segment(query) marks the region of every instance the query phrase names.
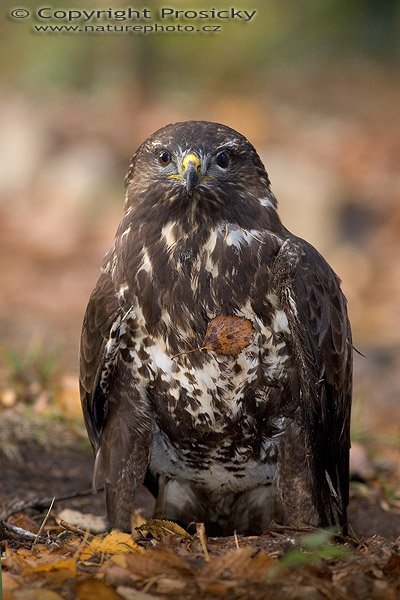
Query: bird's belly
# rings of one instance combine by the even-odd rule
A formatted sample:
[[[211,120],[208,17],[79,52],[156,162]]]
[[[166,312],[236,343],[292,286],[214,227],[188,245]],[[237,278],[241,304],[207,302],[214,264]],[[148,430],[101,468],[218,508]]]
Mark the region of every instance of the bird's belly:
[[[278,454],[280,437],[284,427],[284,418],[280,408],[282,395],[287,386],[291,365],[288,349],[278,328],[285,328],[288,322],[282,317],[273,319],[269,327],[264,327],[253,315],[244,313],[255,325],[255,333],[252,342],[235,356],[228,356],[204,349],[172,357],[164,337],[136,340],[138,350],[131,354],[133,370],[141,375],[141,383],[147,394],[154,416],[155,427],[151,452],[150,469],[153,473],[192,482],[211,490],[221,486],[237,491],[268,483],[273,480]]]
[[[164,475],[170,478],[187,482],[211,492],[218,490],[230,492],[240,492],[261,485],[267,485],[272,483],[276,469],[276,459],[278,451],[278,439],[266,441],[256,454],[252,453],[252,458],[245,447],[235,446],[233,441],[227,437],[224,444],[213,447],[196,447],[195,442],[191,448],[186,445],[174,444],[158,429],[154,432],[150,458],[150,471],[155,475]],[[224,456],[224,445],[229,447],[229,456]]]
[[[220,487],[233,491],[239,491],[270,483],[274,476],[278,454],[279,440],[284,427],[284,420],[279,411],[279,401],[286,378],[285,369],[286,359],[284,354],[278,359],[271,360],[271,353],[264,355],[250,346],[235,357],[223,356],[208,352],[202,352],[201,360],[195,361],[189,360],[189,355],[169,368],[164,356],[157,356],[163,367],[149,387],[157,424],[153,437],[150,468],[154,474],[164,474],[169,477],[189,481],[211,491]]]

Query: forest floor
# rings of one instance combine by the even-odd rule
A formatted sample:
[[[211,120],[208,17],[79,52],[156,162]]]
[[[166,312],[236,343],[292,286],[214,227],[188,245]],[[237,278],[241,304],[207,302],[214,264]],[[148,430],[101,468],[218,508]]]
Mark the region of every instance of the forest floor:
[[[215,598],[245,600],[284,597],[290,599],[364,599],[395,600],[400,597],[400,501],[395,461],[384,459],[368,460],[362,445],[356,443],[355,470],[349,510],[351,534],[348,538],[335,537],[324,531],[292,531],[273,528],[258,537],[207,538],[200,525],[193,536],[167,522],[151,521],[151,499],[144,491],[138,495],[140,508],[133,521],[133,535],[103,532],[104,494],[91,495],[90,490],[92,456],[79,418],[62,419],[54,406],[43,415],[43,406],[51,401],[38,392],[33,403],[19,402],[1,409],[0,437],[3,454],[1,458],[0,531],[4,600],[117,599],[152,600],[159,598],[190,599]],[[5,394],[5,402],[12,400]],[[86,495],[75,497],[86,490]]]

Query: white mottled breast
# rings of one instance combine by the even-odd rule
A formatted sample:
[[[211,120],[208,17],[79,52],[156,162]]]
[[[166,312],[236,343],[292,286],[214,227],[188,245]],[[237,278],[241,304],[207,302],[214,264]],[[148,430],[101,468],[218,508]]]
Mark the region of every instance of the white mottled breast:
[[[186,395],[199,403],[196,407],[188,405],[186,409],[194,420],[194,425],[199,424],[202,416],[206,415],[214,430],[222,429],[227,418],[232,419],[242,408],[241,403],[245,388],[249,386],[258,378],[262,377],[264,381],[277,384],[285,379],[287,375],[286,369],[288,360],[284,341],[276,343],[273,336],[279,331],[286,331],[288,326],[286,317],[282,311],[276,311],[273,321],[273,331],[265,327],[245,307],[238,315],[251,319],[256,327],[253,342],[237,356],[224,356],[211,351],[199,350],[202,355],[202,366],[193,365],[191,353],[172,358],[168,352],[164,340],[154,340],[154,344],[145,348],[150,355],[149,366],[154,377],[159,376],[163,382],[168,383],[168,394],[179,400],[181,388],[185,389]],[[224,405],[224,414],[216,406],[215,397]],[[260,394],[259,402],[263,400],[264,395]]]
[[[151,460],[151,470],[179,477],[179,471],[184,468],[186,480],[192,478],[208,487],[226,484],[233,489],[247,489],[251,483],[271,480],[274,472],[278,439],[284,423],[280,415],[271,415],[276,433],[275,439],[263,438],[259,448],[259,456],[250,456],[248,451],[253,445],[253,439],[259,428],[257,411],[247,411],[244,399],[251,389],[253,403],[261,409],[268,403],[270,389],[284,386],[288,375],[288,354],[284,339],[289,333],[288,320],[275,295],[271,293],[266,298],[271,309],[267,326],[255,313],[248,298],[234,313],[251,320],[255,331],[252,343],[236,356],[223,356],[211,351],[199,350],[201,360],[190,353],[173,357],[166,338],[149,336],[139,302],[131,308],[136,323],[134,343],[130,352],[132,366],[145,390],[153,385],[157,400],[156,411],[170,415],[172,423],[177,423],[172,445],[163,431],[155,431]],[[206,269],[215,278],[220,276],[219,265],[212,257],[217,241],[223,240],[227,248],[234,248],[240,262],[241,248],[253,246],[256,253],[265,240],[266,233],[256,230],[247,231],[235,226],[229,225],[212,230],[194,261],[191,274],[191,286],[194,298],[201,269]],[[180,430],[179,421],[190,419],[192,436],[198,435],[196,451],[200,451],[199,465],[204,457],[207,463],[199,476],[199,466],[191,465],[187,440],[179,441],[188,433]],[[219,434],[227,448],[208,446],[201,456],[201,436],[208,431]],[[226,468],[232,442],[232,432],[240,433],[240,444],[236,449],[236,473]],[[178,242],[175,228],[167,224],[162,231],[168,253],[172,253]],[[177,332],[185,347],[190,350],[191,331],[184,330]],[[162,309],[162,319],[169,329],[175,327],[167,306]],[[145,248],[142,268],[148,273],[153,269]],[[217,306],[216,292],[211,281],[209,293],[210,305]],[[182,305],[182,311],[191,314],[194,306]],[[147,355],[144,371],[141,355]],[[212,311],[208,311],[209,319],[218,315]],[[242,473],[237,477],[238,468]]]
[[[161,338],[153,339],[151,345],[146,345],[143,340],[149,337],[143,334],[130,354],[135,371],[143,365],[138,349],[143,349],[150,356],[146,362],[149,374],[139,377],[144,388],[149,382],[159,378],[168,385],[166,393],[178,402],[183,388],[187,396],[195,401],[196,406],[187,404],[186,409],[194,421],[194,425],[199,424],[202,417],[207,416],[209,424],[216,430],[223,429],[226,419],[232,419],[242,409],[241,402],[245,389],[258,378],[262,377],[265,382],[270,382],[275,385],[284,381],[287,376],[287,364],[288,358],[284,341],[276,341],[276,334],[288,332],[288,323],[285,313],[278,309],[274,312],[271,327],[264,326],[251,310],[250,306],[246,305],[236,314],[251,320],[256,330],[252,343],[236,356],[227,356],[204,350],[198,350],[202,357],[201,367],[193,363],[192,352],[173,357],[167,347],[166,341]],[[224,405],[223,413],[216,405],[215,398]],[[264,401],[261,393],[258,401]]]

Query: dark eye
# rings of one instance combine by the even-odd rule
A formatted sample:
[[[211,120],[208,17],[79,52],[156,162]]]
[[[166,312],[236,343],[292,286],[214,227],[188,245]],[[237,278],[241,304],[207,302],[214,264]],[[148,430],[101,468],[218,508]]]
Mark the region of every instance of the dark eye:
[[[162,166],[167,166],[171,161],[171,153],[166,150],[164,150],[159,153],[159,161]]]
[[[224,169],[228,167],[230,160],[230,156],[228,152],[227,151],[223,151],[218,154],[216,158],[216,162],[219,167]]]

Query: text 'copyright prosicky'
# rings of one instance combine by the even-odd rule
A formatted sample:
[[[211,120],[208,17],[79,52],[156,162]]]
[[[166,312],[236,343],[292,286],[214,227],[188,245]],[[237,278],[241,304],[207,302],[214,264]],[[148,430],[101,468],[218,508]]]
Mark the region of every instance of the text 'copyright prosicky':
[[[75,34],[116,34],[120,33],[139,34],[172,33],[204,33],[211,34],[221,32],[226,23],[252,24],[257,14],[257,10],[239,9],[234,7],[199,9],[193,7],[179,8],[165,6],[157,8],[137,8],[129,7],[122,9],[108,8],[86,9],[43,6],[38,8],[17,7],[10,10],[8,14],[9,18],[16,22],[30,22],[32,33],[64,34],[68,33]]]
[[[30,17],[35,21],[59,21],[89,23],[99,21],[143,21],[150,20],[171,21],[175,20],[184,21],[225,21],[250,22],[255,18],[257,11],[240,9],[232,7],[222,9],[212,8],[206,10],[185,8],[179,9],[172,7],[161,7],[157,9],[141,8],[134,8],[116,9],[112,8],[85,10],[44,6],[33,10],[22,8],[15,8],[9,11],[9,16],[13,19],[26,19]]]

